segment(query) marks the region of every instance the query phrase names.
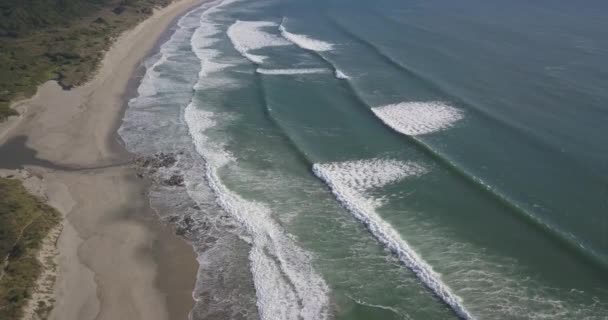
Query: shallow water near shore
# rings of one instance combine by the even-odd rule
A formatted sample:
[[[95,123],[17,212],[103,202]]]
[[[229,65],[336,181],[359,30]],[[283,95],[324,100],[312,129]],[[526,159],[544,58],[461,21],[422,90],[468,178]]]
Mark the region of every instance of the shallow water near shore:
[[[600,31],[608,27],[599,13],[605,4],[593,3],[597,10],[574,10],[566,4],[513,2],[507,3],[467,1],[456,6],[448,1],[366,1],[226,0],[206,3],[182,17],[172,35],[149,60],[136,97],[131,100],[119,132],[130,152],[146,155],[165,153],[176,155],[176,164],[156,171],[159,182],[175,175],[184,176],[184,185],[155,184],[151,192],[151,204],[193,244],[200,264],[192,319],[554,319],[558,318],[603,319],[608,312],[608,243],[606,142],[602,123],[608,120],[607,95],[598,85],[608,79],[605,61],[608,45]]]

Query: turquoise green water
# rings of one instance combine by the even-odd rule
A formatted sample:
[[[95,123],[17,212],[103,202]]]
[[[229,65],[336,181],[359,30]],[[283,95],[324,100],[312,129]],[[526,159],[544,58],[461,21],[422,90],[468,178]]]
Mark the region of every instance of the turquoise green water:
[[[605,3],[589,3],[585,8],[549,2],[449,1],[224,1],[210,2],[182,17],[171,38],[148,63],[146,75],[125,117],[121,134],[130,150],[141,153],[174,152],[181,156],[175,167],[167,170],[185,175],[186,185],[183,189],[160,187],[152,194],[157,203],[196,203],[190,207],[176,205],[173,215],[187,222],[201,265],[195,296],[198,302],[192,316],[197,319],[604,319],[608,314],[608,200],[605,125],[608,115],[605,84],[608,79]]]

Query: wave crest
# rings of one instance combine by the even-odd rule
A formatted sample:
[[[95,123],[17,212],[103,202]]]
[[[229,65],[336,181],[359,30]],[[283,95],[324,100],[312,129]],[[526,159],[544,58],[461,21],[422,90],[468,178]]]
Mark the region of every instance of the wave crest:
[[[475,319],[463,305],[460,297],[453,293],[449,287],[441,281],[441,276],[434,271],[432,267],[419,256],[392,226],[379,215],[376,210],[383,203],[381,199],[376,199],[367,193],[371,190],[411,177],[422,175],[427,171],[418,164],[393,160],[374,159],[366,160],[319,164],[313,164],[313,173],[326,183],[343,206],[368,228],[372,235],[376,238],[395,254],[403,264],[409,268],[422,282],[460,317],[464,319]]]
[[[268,21],[244,21],[238,20],[228,28],[227,33],[235,49],[241,53],[246,58],[252,62],[258,64],[262,64],[267,57],[263,55],[253,54],[249,51],[261,49],[266,47],[281,46],[289,45],[291,43],[282,38],[267,32],[263,31],[263,28],[272,27],[277,27],[276,23]]]
[[[286,19],[284,19],[282,23],[279,27],[279,29],[283,37],[301,48],[308,50],[315,51],[328,51],[333,50],[334,44],[320,40],[312,38],[308,36],[300,34],[295,34],[287,31],[284,25]]]
[[[372,111],[387,125],[400,133],[413,136],[427,134],[449,128],[464,117],[462,111],[442,102],[404,102],[393,104],[372,108]]]

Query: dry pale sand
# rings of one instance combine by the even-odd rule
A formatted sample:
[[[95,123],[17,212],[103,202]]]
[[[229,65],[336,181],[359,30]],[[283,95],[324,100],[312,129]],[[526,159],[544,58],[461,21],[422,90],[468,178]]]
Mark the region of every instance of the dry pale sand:
[[[124,112],[124,100],[130,80],[143,58],[148,55],[164,32],[177,17],[203,0],[179,0],[121,36],[107,54],[97,75],[87,85],[65,92],[54,82],[48,82],[41,86],[34,97],[20,103],[24,115],[0,126],[0,144],[13,146],[2,151],[2,158],[8,159],[9,167],[16,164],[39,176],[49,203],[59,209],[66,217],[58,243],[58,274],[54,289],[55,306],[50,319],[68,320],[107,319],[185,319],[193,305],[192,294],[197,266],[191,247],[157,222],[148,205],[145,181],[138,178],[128,163],[131,156],[119,144],[115,133]]]

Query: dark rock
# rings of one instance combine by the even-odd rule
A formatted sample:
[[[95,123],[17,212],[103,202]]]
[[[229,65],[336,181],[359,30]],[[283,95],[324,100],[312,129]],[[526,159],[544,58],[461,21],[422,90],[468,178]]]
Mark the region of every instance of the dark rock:
[[[169,167],[175,164],[177,160],[173,154],[167,154],[161,153],[154,156],[154,160],[152,162],[152,166],[156,168],[165,167]]]
[[[178,174],[175,174],[170,177],[170,178],[163,181],[164,184],[170,186],[184,186],[184,177]]]
[[[193,219],[191,217],[187,216],[182,221],[183,225],[184,223],[184,228],[188,229],[192,229],[191,228],[194,223]]]
[[[177,161],[177,160],[174,154],[166,154],[161,152],[152,156],[145,156],[139,157],[135,159],[135,164],[141,167],[148,168],[148,167],[156,169],[163,167],[170,167],[174,165]]]
[[[204,241],[206,245],[210,245],[208,246],[215,244],[217,242],[217,238],[212,236],[208,236]]]

